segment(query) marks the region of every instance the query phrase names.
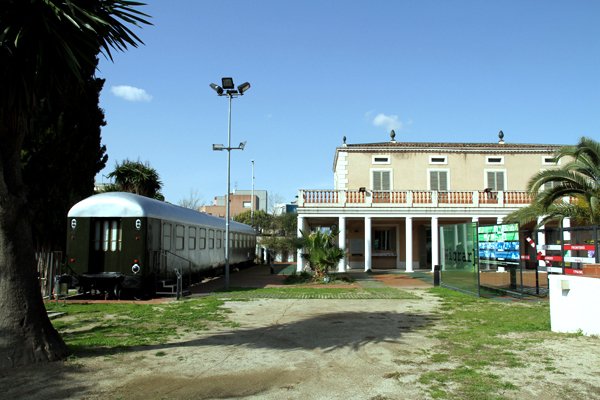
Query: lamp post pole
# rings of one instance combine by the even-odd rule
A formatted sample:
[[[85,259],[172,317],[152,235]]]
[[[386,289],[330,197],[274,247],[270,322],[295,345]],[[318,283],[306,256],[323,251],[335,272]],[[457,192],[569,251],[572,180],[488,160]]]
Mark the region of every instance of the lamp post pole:
[[[225,289],[228,290],[229,289],[229,285],[230,243],[230,170],[231,148],[231,112],[232,94],[228,93],[229,104],[228,123],[228,133],[227,156],[227,182],[226,205],[226,221],[225,260]]]
[[[213,83],[209,84],[211,88],[216,91],[218,96],[227,96],[229,100],[228,125],[228,138],[227,147],[225,147],[221,144],[213,144],[213,149],[218,151],[227,150],[227,182],[226,205],[226,220],[225,243],[225,290],[229,289],[230,244],[230,170],[231,150],[236,149],[243,150],[246,142],[242,142],[238,147],[232,148],[231,145],[231,118],[232,98],[242,94],[251,87],[248,82],[239,85],[235,91],[232,78],[222,78],[222,87],[221,87]],[[225,88],[227,92],[223,92]]]
[[[251,203],[251,219],[252,227],[254,228],[253,218],[254,214],[254,170],[254,160],[251,160],[252,164],[252,184]]]

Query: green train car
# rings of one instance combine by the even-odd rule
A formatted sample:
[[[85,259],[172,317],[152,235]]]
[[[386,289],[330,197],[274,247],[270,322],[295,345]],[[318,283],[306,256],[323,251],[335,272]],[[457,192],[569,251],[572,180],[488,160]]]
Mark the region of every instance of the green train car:
[[[224,272],[225,260],[225,239],[226,223],[225,219],[134,194],[121,192],[112,192],[92,196],[74,205],[68,213],[67,258],[66,267],[68,274],[59,277],[61,283],[67,283],[70,288],[76,288],[82,293],[93,291],[119,297],[123,291],[141,294],[155,294],[163,283],[176,278],[175,268],[184,275],[183,282],[190,283],[202,276]],[[247,225],[230,221],[230,267],[253,262],[255,256],[256,234],[253,228]]]

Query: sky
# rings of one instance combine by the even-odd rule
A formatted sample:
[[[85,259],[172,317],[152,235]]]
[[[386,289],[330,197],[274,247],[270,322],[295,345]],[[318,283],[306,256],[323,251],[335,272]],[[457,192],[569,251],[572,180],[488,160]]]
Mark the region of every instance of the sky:
[[[227,192],[227,151],[212,151],[212,144],[228,144],[228,98],[218,96],[208,84],[221,85],[221,77],[232,77],[236,86],[248,81],[252,88],[232,100],[231,147],[247,140],[244,150],[231,150],[231,191],[252,189],[252,160],[254,160],[254,188],[288,203],[296,200],[299,189],[334,189],[333,161],[336,147],[341,146],[345,135],[348,144],[388,142],[393,128],[398,142],[497,142],[500,129],[507,143],[576,144],[582,135],[598,140],[600,118],[600,1],[498,1],[330,0],[326,1],[208,0],[148,0],[139,10],[151,16],[152,25],[130,28],[145,44],[120,53],[113,51],[113,62],[101,55],[97,76],[106,80],[100,99],[107,124],[101,131],[109,159],[106,168],[97,175],[96,182],[107,182],[106,175],[125,159],[147,161],[160,175],[166,200],[175,204],[197,190],[207,204]]]

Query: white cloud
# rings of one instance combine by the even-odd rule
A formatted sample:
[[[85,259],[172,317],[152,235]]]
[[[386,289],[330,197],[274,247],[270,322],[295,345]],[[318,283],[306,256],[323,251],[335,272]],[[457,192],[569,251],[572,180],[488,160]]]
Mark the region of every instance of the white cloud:
[[[381,126],[385,127],[388,131],[395,130],[400,130],[403,128],[404,124],[398,120],[398,116],[395,115],[387,116],[381,113],[372,120],[373,125],[377,126]]]
[[[145,90],[129,86],[111,86],[111,92],[117,96],[129,101],[144,101],[149,102],[152,98],[152,96],[148,94]]]

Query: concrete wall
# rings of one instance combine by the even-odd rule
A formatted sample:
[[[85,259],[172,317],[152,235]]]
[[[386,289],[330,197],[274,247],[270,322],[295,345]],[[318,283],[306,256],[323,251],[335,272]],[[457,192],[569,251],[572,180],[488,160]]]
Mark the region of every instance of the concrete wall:
[[[574,333],[580,331],[586,335],[600,335],[600,320],[597,307],[599,303],[600,289],[600,279],[581,276],[567,275],[549,275],[550,301],[551,329],[555,332]]]

